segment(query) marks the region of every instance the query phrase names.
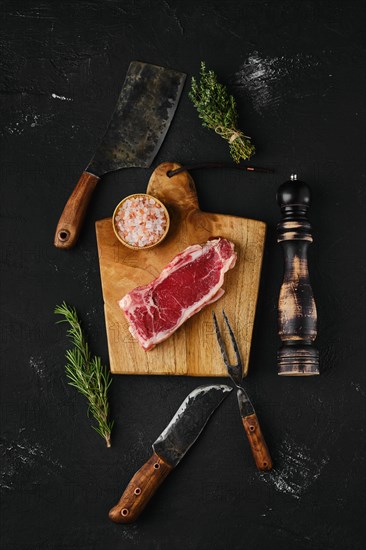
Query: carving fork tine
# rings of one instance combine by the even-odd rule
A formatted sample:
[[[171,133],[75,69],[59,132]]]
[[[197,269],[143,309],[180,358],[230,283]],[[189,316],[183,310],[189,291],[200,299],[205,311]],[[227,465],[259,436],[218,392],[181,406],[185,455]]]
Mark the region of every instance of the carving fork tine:
[[[215,327],[216,335],[224,362],[227,368],[229,375],[233,381],[236,386],[239,387],[241,382],[242,376],[242,363],[240,354],[236,339],[230,324],[224,310],[222,310],[225,322],[227,326],[233,347],[235,354],[236,360],[236,364],[234,365],[231,364],[228,358],[226,347],[221,334],[216,316],[214,312],[212,312]]]

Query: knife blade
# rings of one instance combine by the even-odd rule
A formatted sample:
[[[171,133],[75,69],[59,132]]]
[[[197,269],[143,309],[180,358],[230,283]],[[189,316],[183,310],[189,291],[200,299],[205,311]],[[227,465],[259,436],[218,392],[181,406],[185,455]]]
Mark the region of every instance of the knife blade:
[[[116,523],[131,523],[137,519],[155,492],[167,476],[179,463],[200,435],[211,415],[233,389],[225,384],[219,385],[218,384],[201,386],[192,391],[183,402],[165,429],[152,445],[153,455],[135,474],[127,486],[119,501],[109,512],[109,518]]]
[[[177,107],[183,88],[186,75],[177,71],[137,61],[131,62],[114,111],[105,134],[90,162],[81,176],[62,213],[56,229],[54,245],[59,248],[70,248],[76,243],[86,211],[96,185],[104,174],[123,168],[136,167],[149,167],[156,155],[165,137]]]

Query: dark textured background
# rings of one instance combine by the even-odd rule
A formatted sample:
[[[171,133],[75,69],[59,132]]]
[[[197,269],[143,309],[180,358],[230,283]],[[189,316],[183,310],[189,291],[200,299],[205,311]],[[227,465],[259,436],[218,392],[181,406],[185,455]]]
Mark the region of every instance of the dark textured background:
[[[363,547],[364,509],[364,424],[365,402],[364,327],[364,201],[364,79],[363,2],[334,0],[324,1],[150,1],[14,2],[1,2],[0,70],[1,116],[1,382],[1,547],[5,550],[97,550],[119,548],[126,550],[261,550],[270,547],[283,550],[357,550]],[[144,190],[152,170],[133,169],[108,176],[95,194],[78,247],[69,252],[56,250],[51,243],[61,209],[105,128],[131,59],[139,59],[196,74],[202,58],[227,82],[238,101],[241,124],[257,145],[256,163],[276,167],[275,176],[241,174],[231,171],[199,171],[194,174],[202,209],[262,219],[269,227],[247,388],[256,404],[277,467],[269,476],[255,472],[233,398],[227,400],[211,421],[199,441],[175,471],[136,525],[118,527],[107,520],[107,512],[133,473],[149,457],[150,445],[188,392],[205,379],[115,376],[111,393],[111,403],[116,425],[110,451],[89,427],[84,400],[66,384],[63,355],[67,344],[63,327],[54,326],[53,307],[64,299],[78,307],[95,351],[108,361],[94,227],[94,221],[110,215],[116,203],[126,194]],[[274,236],[279,213],[275,200],[276,189],[294,170],[313,188],[313,203],[310,213],[315,239],[310,255],[312,281],[318,304],[322,375],[318,378],[279,379],[276,373],[276,306],[283,261]],[[156,161],[229,160],[226,143],[202,127],[187,97],[187,84],[174,121]]]

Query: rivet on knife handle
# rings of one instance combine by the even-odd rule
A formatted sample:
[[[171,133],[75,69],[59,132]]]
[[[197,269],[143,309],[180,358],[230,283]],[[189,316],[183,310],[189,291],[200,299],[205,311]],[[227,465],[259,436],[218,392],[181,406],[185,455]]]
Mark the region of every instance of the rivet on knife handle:
[[[154,453],[150,459],[135,473],[121,497],[119,501],[109,512],[109,518],[116,523],[130,523],[136,521],[156,491],[173,468],[164,461],[155,453]]]
[[[58,248],[68,249],[74,246],[78,238],[81,227],[91,198],[94,190],[100,178],[88,172],[83,172],[74,190],[68,200],[60,217],[56,230],[54,241],[54,245]]]
[[[258,469],[264,471],[272,470],[272,462],[270,454],[262,433],[256,414],[255,413],[242,418],[243,425],[247,435],[248,440],[250,444],[254,460]]]

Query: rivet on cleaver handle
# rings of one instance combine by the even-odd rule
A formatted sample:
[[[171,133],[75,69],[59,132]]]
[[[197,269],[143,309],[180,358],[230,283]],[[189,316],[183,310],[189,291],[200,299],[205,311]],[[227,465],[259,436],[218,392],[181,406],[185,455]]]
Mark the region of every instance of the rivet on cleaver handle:
[[[137,61],[132,61],[129,66],[116,106],[106,132],[89,164],[86,168],[75,189],[66,205],[57,228],[54,243],[57,248],[71,248],[76,242],[93,191],[100,177],[109,172],[125,168],[138,167],[145,168],[150,166],[158,151],[165,137],[177,107],[184,84],[186,75],[170,69]]]
[[[57,226],[54,241],[54,245],[59,248],[69,248],[73,247],[77,240],[91,198],[96,185],[100,179],[99,177],[87,172],[83,172],[73,192],[67,202],[62,213]]]
[[[109,511],[109,518],[116,523],[130,523],[137,520],[151,498],[167,476],[183,457],[197,439],[214,411],[233,389],[228,386],[215,384],[198,387],[189,394],[180,407],[168,425],[152,446],[153,450],[153,455],[132,478],[117,504]]]

